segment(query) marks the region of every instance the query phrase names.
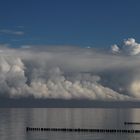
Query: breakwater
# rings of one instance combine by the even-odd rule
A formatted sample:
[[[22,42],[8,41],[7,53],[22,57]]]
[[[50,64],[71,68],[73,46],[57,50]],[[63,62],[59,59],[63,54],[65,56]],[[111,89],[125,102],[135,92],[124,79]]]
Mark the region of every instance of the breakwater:
[[[26,127],[26,131],[28,132],[29,131],[52,131],[67,132],[90,132],[105,133],[140,133],[140,130],[128,129],[90,129],[76,128],[36,128]]]
[[[124,122],[124,125],[140,125],[140,122]]]

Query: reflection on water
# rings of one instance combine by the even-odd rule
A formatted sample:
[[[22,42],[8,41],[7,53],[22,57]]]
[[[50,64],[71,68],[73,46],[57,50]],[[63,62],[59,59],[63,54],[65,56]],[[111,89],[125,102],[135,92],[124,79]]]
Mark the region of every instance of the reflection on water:
[[[140,109],[101,109],[89,108],[85,109],[79,108],[63,108],[65,109],[59,108],[47,108],[49,109],[43,108],[36,108],[22,109],[10,108],[8,109],[0,109],[0,140],[42,140],[46,139],[55,140],[64,139],[69,140],[74,139],[72,140],[95,139],[102,139],[106,140],[111,139],[121,140],[128,139],[132,140],[136,139],[140,139],[140,134],[110,134],[88,133],[78,133],[50,132],[29,132],[27,134],[25,130],[26,126],[33,127],[58,127],[71,128],[107,128],[130,129],[140,129],[140,125],[126,125],[125,127],[124,122],[127,121],[136,122],[140,122]]]

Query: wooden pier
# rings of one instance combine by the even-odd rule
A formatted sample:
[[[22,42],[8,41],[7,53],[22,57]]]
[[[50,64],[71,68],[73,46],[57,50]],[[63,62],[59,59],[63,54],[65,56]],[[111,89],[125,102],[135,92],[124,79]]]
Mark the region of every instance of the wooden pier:
[[[128,129],[90,129],[76,128],[36,128],[26,127],[26,130],[27,132],[32,131],[53,131],[58,132],[56,131],[61,132],[89,132],[104,133],[140,133],[140,130]]]

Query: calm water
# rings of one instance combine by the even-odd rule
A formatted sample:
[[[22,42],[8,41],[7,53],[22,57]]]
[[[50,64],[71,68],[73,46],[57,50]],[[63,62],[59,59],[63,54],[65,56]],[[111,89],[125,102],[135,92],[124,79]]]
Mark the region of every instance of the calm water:
[[[25,130],[26,126],[33,127],[52,127],[85,128],[116,128],[127,129],[129,128],[140,129],[140,125],[126,126],[123,125],[124,121],[133,121],[140,122],[140,109],[103,109],[87,108],[81,109],[83,108],[74,108],[76,109],[70,108],[32,108],[26,109],[28,108],[22,109],[18,108],[10,108],[8,109],[0,109],[0,140],[113,140],[139,140],[140,138],[140,134],[122,134],[116,133],[118,134],[102,133],[84,133],[66,132],[68,133],[62,132],[28,132],[28,134]]]

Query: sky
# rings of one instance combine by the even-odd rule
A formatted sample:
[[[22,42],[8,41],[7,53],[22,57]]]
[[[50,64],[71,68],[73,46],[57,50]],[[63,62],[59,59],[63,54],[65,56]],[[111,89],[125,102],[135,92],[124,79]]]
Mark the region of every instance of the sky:
[[[14,102],[17,99],[26,100],[35,99],[40,101],[49,100],[65,100],[65,102],[69,100],[87,100],[100,102],[109,101],[140,101],[140,34],[139,30],[140,22],[139,14],[140,0],[1,0],[0,3],[0,100],[7,101],[11,98]]]
[[[140,36],[139,27],[140,23],[139,12],[140,0],[0,0],[0,44],[9,44],[13,47],[18,47],[22,45],[68,45],[79,46],[102,47],[106,47],[111,46],[112,42],[117,43],[122,41],[122,39],[133,37],[137,40],[140,40]]]

